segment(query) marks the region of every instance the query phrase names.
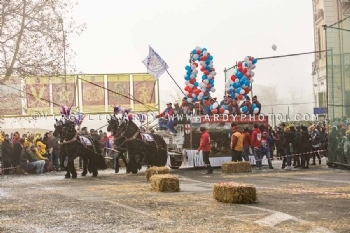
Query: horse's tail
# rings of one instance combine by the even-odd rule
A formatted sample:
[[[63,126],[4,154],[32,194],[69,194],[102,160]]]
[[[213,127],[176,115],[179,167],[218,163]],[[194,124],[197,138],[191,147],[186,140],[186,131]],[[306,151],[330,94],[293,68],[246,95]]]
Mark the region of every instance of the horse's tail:
[[[157,146],[157,152],[156,157],[157,165],[160,166],[165,166],[167,162],[168,157],[167,150],[167,145],[165,141],[160,135],[154,134],[153,135],[153,136],[156,142]]]

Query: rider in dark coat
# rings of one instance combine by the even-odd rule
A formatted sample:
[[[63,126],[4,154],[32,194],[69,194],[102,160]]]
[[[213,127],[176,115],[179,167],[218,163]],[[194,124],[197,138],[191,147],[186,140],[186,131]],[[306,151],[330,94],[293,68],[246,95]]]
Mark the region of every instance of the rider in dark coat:
[[[13,154],[13,147],[8,134],[7,135],[6,133],[5,138],[1,145],[2,155],[2,161],[4,170],[4,174],[9,174],[9,169],[7,169],[11,167],[12,158]]]

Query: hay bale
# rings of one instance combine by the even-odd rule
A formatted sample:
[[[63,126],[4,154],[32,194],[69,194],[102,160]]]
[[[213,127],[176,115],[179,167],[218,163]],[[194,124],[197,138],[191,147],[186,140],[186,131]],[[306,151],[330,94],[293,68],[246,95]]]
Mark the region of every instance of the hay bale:
[[[214,185],[213,192],[214,199],[215,199],[220,202],[228,203],[243,204],[248,204],[253,203],[257,201],[257,197],[256,188],[254,185],[247,184],[227,183],[220,183]]]
[[[179,180],[178,176],[171,175],[167,174],[162,174],[160,175],[154,175],[150,178],[151,182],[151,189],[152,191],[163,192],[178,192],[179,190]]]
[[[25,171],[22,166],[18,165],[15,170],[15,173],[18,174],[24,174],[25,172]]]
[[[119,167],[125,167],[125,165],[122,159],[119,159]],[[129,163],[129,158],[126,158],[126,162]]]
[[[252,172],[252,170],[250,162],[227,162],[222,164],[221,169],[223,173],[247,173]]]
[[[148,180],[150,180],[150,179],[153,175],[160,174],[169,174],[169,168],[165,167],[152,167],[148,168],[145,172],[146,178]]]

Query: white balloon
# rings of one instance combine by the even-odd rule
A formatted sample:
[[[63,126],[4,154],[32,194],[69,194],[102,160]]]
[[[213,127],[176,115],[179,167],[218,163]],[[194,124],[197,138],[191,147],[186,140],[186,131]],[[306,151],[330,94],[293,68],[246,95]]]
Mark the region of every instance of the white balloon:
[[[249,61],[249,57],[245,57],[244,60],[245,63],[248,63]]]
[[[198,95],[198,97],[203,97],[204,95],[201,91]]]
[[[277,47],[274,43],[272,46],[272,48],[275,52],[277,48]]]
[[[259,108],[256,108],[252,111],[256,114],[259,112]]]
[[[244,85],[242,85],[242,88],[245,89],[247,87],[244,83]]]
[[[229,110],[225,110],[224,113],[225,114],[229,114]]]
[[[207,53],[209,52],[205,51],[203,52],[203,56],[207,56]]]
[[[191,88],[193,88],[195,86],[192,84],[187,85]]]
[[[235,83],[239,83],[239,79],[237,77],[235,80]]]
[[[254,77],[255,74],[252,70],[250,73],[251,77]]]
[[[189,103],[192,102],[192,98],[188,98],[187,100]]]
[[[196,69],[191,72],[194,74],[198,74],[198,70]]]
[[[213,86],[210,91],[213,92],[217,91],[216,90]]]
[[[197,46],[196,47],[195,49],[198,51],[199,49],[201,52],[201,47]]]
[[[206,92],[206,88],[201,88],[202,93],[203,92]]]
[[[200,64],[201,66],[205,66],[205,62],[203,61],[201,61]]]
[[[256,68],[255,64],[254,66],[253,64],[251,67],[252,70]]]
[[[212,71],[211,73],[214,77],[217,73],[215,71]]]
[[[191,68],[192,71],[196,69],[196,66],[194,65],[192,65]]]
[[[186,96],[190,93],[187,91],[184,92]]]
[[[241,95],[242,93],[242,96],[245,92],[246,91],[242,89],[240,92]]]
[[[186,86],[187,85],[191,83],[189,81],[185,81]]]
[[[195,75],[193,74],[192,73],[190,77],[192,78],[195,78]]]
[[[200,85],[200,87],[205,88],[206,86],[206,84],[202,82]]]
[[[215,65],[211,64],[209,66],[210,68],[214,68],[212,67]]]
[[[196,60],[200,57],[199,56],[198,54],[194,54],[193,57],[194,60]]]
[[[198,95],[197,99],[199,100],[203,100],[202,99],[203,96],[200,96]]]
[[[207,79],[202,81],[204,82],[202,83],[208,84],[209,82]]]
[[[217,108],[219,105],[216,101],[214,104],[213,102],[213,109]]]
[[[192,96],[194,99],[197,95],[196,94],[192,94]]]
[[[209,76],[208,74],[208,79],[212,79],[213,76],[210,74]]]

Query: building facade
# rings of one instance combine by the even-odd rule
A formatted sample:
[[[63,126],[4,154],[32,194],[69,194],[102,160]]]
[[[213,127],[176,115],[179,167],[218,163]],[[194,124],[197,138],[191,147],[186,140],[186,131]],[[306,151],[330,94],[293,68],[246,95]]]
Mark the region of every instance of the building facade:
[[[350,13],[350,0],[313,0],[314,28],[314,47],[315,51],[325,51],[315,53],[315,59],[312,65],[313,89],[315,108],[328,108],[328,115],[330,119],[347,117],[349,111],[347,107],[350,103],[350,87],[346,87],[350,85],[350,73],[347,75],[348,66],[350,63],[350,49],[349,45],[350,39],[350,32],[345,30],[350,29],[350,19],[348,20]]]

